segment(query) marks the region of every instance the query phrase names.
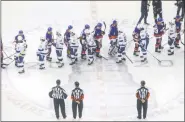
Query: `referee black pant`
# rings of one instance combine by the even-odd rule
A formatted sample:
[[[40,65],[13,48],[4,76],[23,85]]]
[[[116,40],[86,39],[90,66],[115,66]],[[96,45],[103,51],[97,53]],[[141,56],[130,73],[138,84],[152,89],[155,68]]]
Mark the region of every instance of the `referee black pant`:
[[[143,107],[143,118],[146,118],[148,105],[148,101],[146,99],[144,103],[142,103],[142,101],[138,99],[137,100],[137,105],[138,117],[141,118],[141,112]]]
[[[73,118],[76,119],[77,113],[77,107],[78,109],[79,118],[83,117],[82,116],[83,105],[83,101],[80,101],[80,104],[76,103],[78,102],[72,101],[72,106]]]
[[[141,14],[141,16],[137,24],[141,23],[141,22],[143,19],[144,17],[144,23],[147,23],[147,19],[148,15],[147,9],[146,11],[142,11]]]
[[[55,99],[54,97],[53,101],[54,99],[54,106],[56,117],[59,118],[59,105],[61,109],[61,111],[63,118],[66,118],[65,108],[65,104],[64,99]]]

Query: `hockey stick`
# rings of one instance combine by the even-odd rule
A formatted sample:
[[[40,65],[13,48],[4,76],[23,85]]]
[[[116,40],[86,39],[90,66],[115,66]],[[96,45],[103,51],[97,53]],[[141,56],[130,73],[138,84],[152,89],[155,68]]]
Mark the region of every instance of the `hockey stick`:
[[[106,57],[102,56],[103,59],[108,60]]]
[[[104,27],[104,33],[106,30],[106,25],[105,21],[103,21]]]
[[[4,60],[9,58],[10,60],[10,57],[14,56],[16,53],[13,54],[3,59]],[[12,60],[12,59],[11,58],[11,60]]]
[[[162,66],[166,67],[174,65],[172,64],[174,63],[170,60],[160,60],[156,57],[149,51],[146,49],[144,49],[142,45],[139,45],[141,48],[148,52],[151,56],[157,60],[159,65]],[[164,62],[169,62],[170,64],[166,66],[161,64]]]
[[[12,58],[7,55],[5,51],[2,52],[6,55],[7,59],[8,58],[12,60],[14,60]]]
[[[126,58],[133,64],[133,62],[125,53]]]

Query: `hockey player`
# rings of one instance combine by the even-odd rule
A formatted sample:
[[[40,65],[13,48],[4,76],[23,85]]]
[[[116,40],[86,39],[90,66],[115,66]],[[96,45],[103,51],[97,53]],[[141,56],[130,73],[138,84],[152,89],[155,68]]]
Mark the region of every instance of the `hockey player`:
[[[24,67],[24,58],[26,51],[27,45],[25,41],[24,43],[24,38],[22,36],[18,36],[17,39],[17,41],[18,39],[16,48],[16,52],[15,56],[16,54],[16,59],[15,60],[17,63],[17,67],[19,68],[19,72],[17,73],[21,73],[20,74],[25,72]]]
[[[117,56],[117,62],[115,63],[121,63],[123,59],[125,62],[126,58],[124,57],[125,55],[125,50],[127,42],[126,36],[124,32],[120,31],[118,33],[117,47],[118,49],[117,53],[118,51]]]
[[[72,62],[69,64],[71,65],[75,64],[78,59],[77,58],[77,53],[79,45],[78,40],[78,39],[75,33],[72,33],[70,37],[69,43],[70,47],[70,53]]]
[[[141,48],[141,53],[142,51],[140,58],[141,58],[141,62],[146,62],[147,60],[147,49],[149,42],[149,33],[148,35],[147,30],[142,30],[140,33],[140,38],[139,45]]]
[[[53,42],[54,38],[53,34],[52,29],[53,28],[49,27],[46,33],[46,37],[47,43],[48,54],[46,58],[48,61],[51,61],[52,59],[50,56],[52,49]]]
[[[96,44],[93,38],[93,35],[91,35],[87,38],[87,42],[88,56],[88,65],[91,65],[94,61],[94,55],[93,55],[95,52],[96,48]]]
[[[110,45],[108,53],[110,55],[112,55],[112,53],[116,46],[117,42],[118,32],[117,22],[115,19],[110,26],[110,31],[108,35],[110,40]]]
[[[56,43],[54,43],[54,44],[56,48],[56,53],[58,61],[55,63],[57,63],[59,68],[60,68],[64,65],[63,60],[62,54],[63,48],[63,43],[64,45],[63,40],[60,30],[59,32],[59,29],[56,33]]]
[[[181,39],[181,32],[180,34],[181,30],[181,24],[182,26],[181,19],[181,18],[178,14],[175,19],[176,31],[177,36],[176,34],[175,46],[176,48],[180,48],[179,43]]]
[[[70,47],[69,42],[70,38],[73,33],[72,28],[73,30],[73,26],[71,25],[69,25],[64,35],[64,42],[67,48],[67,57],[71,58],[70,53]]]
[[[91,35],[90,34],[90,27],[87,23],[85,26],[85,27],[82,32],[80,38],[80,43],[82,47],[81,55],[81,59],[86,59],[86,55],[87,45],[87,36]]]
[[[142,31],[144,29],[141,24],[138,24],[135,28],[132,35],[133,37],[133,39],[135,43],[134,51],[133,55],[138,56],[139,56],[139,45],[140,35],[140,31]]]
[[[143,18],[144,18],[144,23],[148,25],[150,24],[148,23],[147,22],[148,13],[150,4],[149,2],[151,1],[146,0],[142,0],[141,3],[141,16],[137,24],[140,24]]]
[[[138,114],[137,118],[140,119],[141,119],[141,113],[143,107],[143,119],[146,119],[147,113],[148,104],[148,100],[150,96],[150,92],[149,91],[145,86],[145,81],[141,81],[141,88],[138,89],[136,93],[137,103],[137,108]]]
[[[153,0],[152,2],[153,8],[154,20],[156,24],[157,22],[157,16],[158,14],[160,18],[163,18],[162,13],[162,1],[160,0]]]
[[[181,19],[183,22],[184,14],[184,0],[176,0],[175,6],[176,5],[178,7],[177,10],[177,15],[175,16],[179,16],[180,14],[180,9],[181,11]]]
[[[102,46],[102,40],[103,36],[105,33],[105,32],[101,30],[102,26],[102,25],[103,24],[99,23],[95,26],[94,33],[94,39],[96,43],[96,57],[102,58],[102,56],[100,54],[100,50]]]
[[[162,18],[158,18],[157,21],[157,22],[154,26],[154,36],[156,37],[155,52],[161,53],[161,49],[163,49],[162,44],[161,46],[162,40],[162,36],[164,35],[166,28],[166,24],[165,26],[164,22]]]
[[[48,52],[47,47],[46,43],[47,44],[44,38],[42,36],[40,39],[41,42],[38,49],[37,54],[39,62],[39,69],[42,69],[40,70],[45,69],[45,57],[47,54]]]
[[[174,53],[174,45],[176,37],[176,29],[175,24],[172,20],[172,22],[169,22],[169,26],[168,37],[168,43],[169,47],[170,47],[168,51],[168,55],[173,55]]]
[[[72,105],[73,119],[76,119],[77,112],[77,108],[78,106],[79,119],[82,118],[83,104],[84,94],[82,89],[78,87],[80,86],[78,85],[80,85],[78,81],[76,81],[75,84],[75,89],[72,90],[71,98],[72,100]]]
[[[16,51],[16,48],[19,42],[18,37],[22,37],[23,42],[26,42],[26,40],[25,40],[25,36],[22,30],[21,30],[18,32],[18,35],[15,36],[14,44],[15,43],[15,51]],[[17,64],[18,62],[17,62],[18,60],[15,60],[15,65],[17,67]],[[14,55],[14,58],[17,59],[18,57],[16,57],[16,55]],[[27,46],[27,45],[26,45]],[[26,48],[27,48],[27,47]]]

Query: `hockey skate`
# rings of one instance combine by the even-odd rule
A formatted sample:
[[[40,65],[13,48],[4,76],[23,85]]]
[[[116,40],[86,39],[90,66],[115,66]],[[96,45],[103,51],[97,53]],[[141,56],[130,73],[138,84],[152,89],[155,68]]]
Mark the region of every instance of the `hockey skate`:
[[[23,70],[18,72],[20,74],[25,73],[25,72],[24,68]]]
[[[41,70],[45,69],[45,67],[40,66],[39,69]]]
[[[175,47],[179,49],[181,48],[178,43],[177,45],[176,43]]]
[[[60,68],[64,66],[64,63],[59,63],[61,64],[57,67]]]
[[[81,59],[86,60],[86,55],[81,55]]]
[[[75,64],[75,60],[74,62],[72,62],[68,65],[74,65]]]
[[[147,62],[147,58],[145,58],[141,60],[142,63]]]
[[[96,57],[101,58],[103,57],[99,54],[96,54]]]
[[[126,61],[126,58],[123,57],[122,60],[125,61]]]
[[[52,58],[51,57],[47,57],[46,60],[50,62],[52,61]]]
[[[138,52],[139,53],[138,51],[134,51],[133,55],[135,56],[139,56]]]
[[[174,50],[173,52],[169,51],[168,50],[168,54],[169,56],[174,55]]]
[[[159,48],[155,48],[155,52],[161,53],[161,50]]]
[[[122,60],[117,60],[116,63],[122,63]]]

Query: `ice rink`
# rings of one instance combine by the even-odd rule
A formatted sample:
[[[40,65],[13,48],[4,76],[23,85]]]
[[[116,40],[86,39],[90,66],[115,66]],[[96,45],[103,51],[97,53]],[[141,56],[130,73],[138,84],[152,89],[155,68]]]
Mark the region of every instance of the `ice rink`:
[[[149,48],[150,52],[160,59],[173,61],[173,67],[163,67],[159,66],[156,60],[152,56],[148,54],[149,63],[141,67],[136,67],[127,60],[124,64],[116,64],[116,58],[108,57],[109,40],[107,36],[110,24],[113,19],[117,19],[121,28],[124,29],[128,41],[132,40],[132,33],[136,24],[140,16],[140,1],[107,1],[92,2],[86,1],[82,2],[70,1],[66,2],[58,1],[37,1],[39,2],[28,1],[20,2],[2,1],[2,38],[4,45],[4,51],[9,55],[14,54],[14,46],[12,43],[16,34],[22,29],[24,31],[28,45],[25,61],[25,74],[19,74],[13,63],[6,69],[1,71],[1,111],[2,121],[57,121],[54,112],[52,99],[49,98],[48,93],[55,84],[57,79],[61,79],[62,83],[62,87],[66,90],[69,96],[74,87],[74,82],[79,81],[81,87],[84,91],[85,95],[84,102],[83,117],[81,121],[86,120],[111,120],[128,121],[130,120],[137,121],[136,99],[135,95],[136,91],[140,86],[140,81],[144,80],[151,93],[149,101],[148,116],[146,121],[159,120],[167,121],[172,120],[184,120],[184,48],[182,44],[180,49],[175,49],[175,55],[170,57],[167,54],[168,45],[165,45],[163,52],[159,54],[154,53],[154,46],[155,40],[153,37],[150,41]],[[39,45],[39,40],[41,36],[45,36],[48,27],[52,27],[54,30],[59,29],[64,33],[68,25],[72,24],[76,33],[80,34],[85,24],[90,24],[92,31],[97,21],[105,21],[107,25],[106,34],[103,40],[103,46],[101,50],[101,54],[109,59],[108,60],[100,59],[96,59],[93,65],[89,66],[86,61],[80,59],[80,54],[81,48],[79,48],[79,59],[78,63],[72,66],[69,65],[70,61],[66,56],[66,46],[63,51],[64,63],[64,67],[58,69],[56,64],[46,62],[46,70],[40,71],[37,62],[36,52]],[[163,12],[164,20],[167,23],[175,17],[177,9],[173,1],[165,1],[163,4]],[[66,101],[66,107],[67,121],[72,121],[72,116],[71,99],[68,97]],[[134,61],[138,59],[133,56],[134,42],[128,44],[127,51],[128,56]],[[149,11],[148,22],[153,26],[154,22],[153,17],[152,4]],[[54,47],[52,53],[53,61],[57,60]],[[163,40],[163,44],[167,43],[167,33]],[[152,28],[148,28],[151,36],[153,32]],[[184,42],[184,34],[181,41]],[[6,60],[8,64],[12,60]],[[95,11],[93,11],[93,7],[96,7]],[[184,23],[182,27],[184,30]]]

